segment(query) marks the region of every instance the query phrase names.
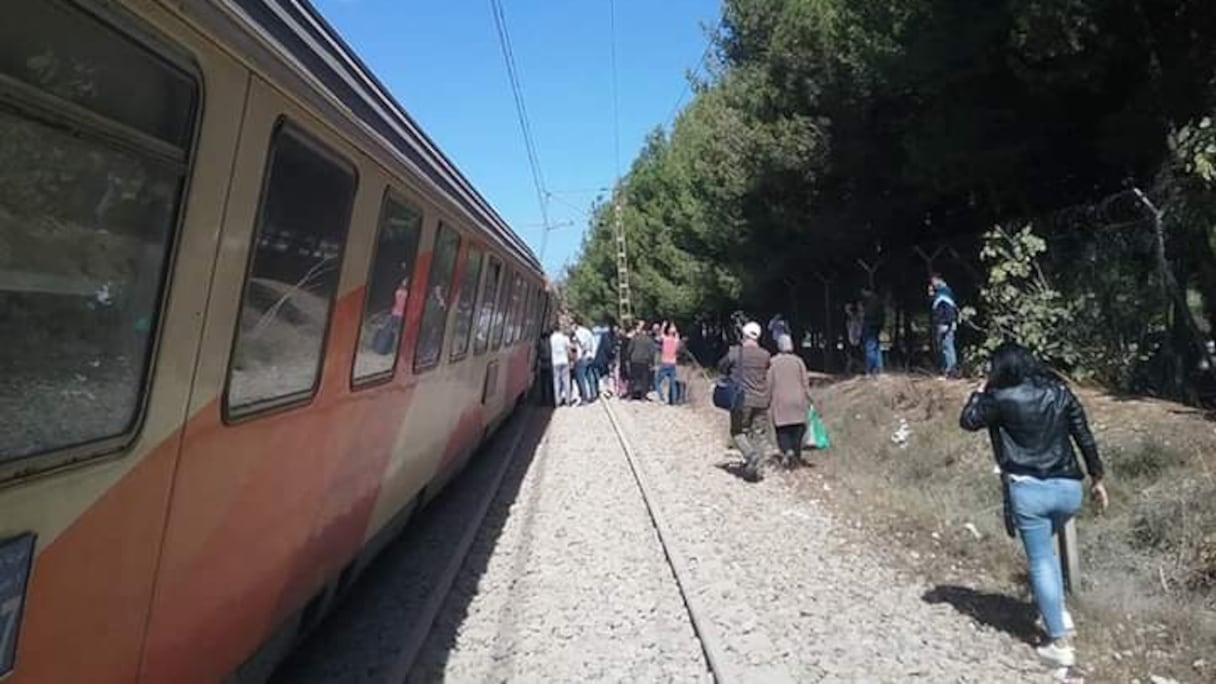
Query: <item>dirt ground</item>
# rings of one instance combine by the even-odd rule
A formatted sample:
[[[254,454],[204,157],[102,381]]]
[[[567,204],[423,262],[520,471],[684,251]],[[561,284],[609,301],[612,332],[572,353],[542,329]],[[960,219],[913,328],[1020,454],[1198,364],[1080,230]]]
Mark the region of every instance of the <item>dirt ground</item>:
[[[1216,680],[1216,424],[1210,415],[1168,402],[1110,396],[1078,387],[1105,462],[1112,504],[1103,514],[1087,501],[1078,521],[1082,578],[1069,604],[1078,622],[1079,663],[1087,681],[1149,681],[1153,674],[1184,682]],[[836,379],[818,376],[815,397],[833,441],[830,450],[809,454],[813,466],[798,472],[795,484],[809,497],[828,501],[858,522],[866,536],[898,562],[927,577],[936,587],[934,600],[946,601],[981,623],[1032,642],[1037,636],[1021,547],[1003,532],[1000,493],[987,435],[966,433],[958,427],[958,415],[974,383],[916,376],[889,375],[878,378]]]

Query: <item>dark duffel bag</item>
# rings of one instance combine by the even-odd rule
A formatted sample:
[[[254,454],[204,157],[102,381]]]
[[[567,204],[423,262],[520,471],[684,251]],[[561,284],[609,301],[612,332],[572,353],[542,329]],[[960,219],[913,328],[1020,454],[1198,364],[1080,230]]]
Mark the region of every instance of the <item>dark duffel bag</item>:
[[[742,401],[743,396],[743,392],[742,388],[737,381],[730,377],[726,377],[718,380],[715,384],[713,391],[713,404],[718,408],[728,411],[732,411],[739,407]]]
[[[396,335],[391,325],[386,324],[379,327],[374,334],[372,342],[372,347],[374,352],[381,355],[389,355],[393,353]]]

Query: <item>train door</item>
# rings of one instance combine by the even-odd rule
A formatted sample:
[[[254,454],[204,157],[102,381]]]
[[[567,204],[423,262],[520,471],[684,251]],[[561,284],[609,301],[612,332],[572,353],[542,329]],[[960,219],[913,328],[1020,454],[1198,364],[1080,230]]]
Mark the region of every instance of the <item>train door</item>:
[[[359,426],[339,417],[349,396],[354,340],[362,289],[342,289],[344,254],[351,225],[375,226],[384,185],[374,182],[360,183],[360,155],[310,112],[255,75],[250,84],[240,144],[231,171],[231,184],[190,403],[190,414],[175,480],[145,650],[143,676],[147,681],[217,681],[236,668],[290,612],[305,602],[329,568],[312,563],[317,557],[315,526],[326,508],[329,481]],[[348,545],[328,555],[335,559],[352,554],[367,519],[335,519],[338,530],[358,532],[327,537]]]

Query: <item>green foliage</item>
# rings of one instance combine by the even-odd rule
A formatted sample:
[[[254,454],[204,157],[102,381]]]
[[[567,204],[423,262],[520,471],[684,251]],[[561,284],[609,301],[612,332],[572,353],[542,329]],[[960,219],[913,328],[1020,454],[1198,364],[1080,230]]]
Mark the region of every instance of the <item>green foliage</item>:
[[[1018,231],[1008,231],[998,225],[986,233],[980,257],[988,272],[988,282],[980,292],[985,314],[981,325],[974,309],[964,308],[963,319],[984,330],[984,337],[980,347],[971,350],[973,361],[982,361],[1003,342],[1015,341],[1032,350],[1041,359],[1054,366],[1084,373],[1077,365],[1080,356],[1073,343],[1069,328],[1074,318],[1073,306],[1048,280],[1039,263],[1040,256],[1047,250],[1046,242],[1027,225]]]
[[[1195,125],[1185,127],[1170,137],[1171,147],[1182,166],[1184,172],[1196,176],[1208,185],[1216,183],[1216,129],[1210,117],[1204,117]]]
[[[859,257],[872,261],[878,244],[885,255],[993,225],[1014,225],[1069,207],[1098,202],[1133,182],[1169,199],[1167,218],[1186,271],[1178,278],[1201,292],[1209,319],[1216,321],[1216,202],[1212,201],[1216,162],[1216,140],[1208,117],[1216,108],[1216,3],[1206,0],[1164,0],[1158,3],[1112,3],[1095,0],[1006,0],[1000,3],[939,0],[725,0],[709,76],[669,131],[655,131],[608,202],[598,205],[580,257],[567,274],[572,307],[588,315],[616,312],[616,269],[611,200],[623,205],[635,309],[639,316],[722,319],[738,308],[764,315],[795,301],[816,309],[821,274],[837,274],[836,295],[861,281],[851,267]],[[1125,297],[1151,286],[1152,264],[1117,262],[1127,251],[1109,251],[1095,232],[1084,281],[1061,268],[1048,285],[1038,262],[1051,257],[1022,231],[987,257],[1001,264],[987,288],[999,310],[985,313],[993,339],[1015,334],[1074,372],[1128,383],[1129,360],[1140,360],[1168,305],[1151,298],[1152,314]],[[1067,320],[1097,336],[1067,342]],[[1117,313],[1109,325],[1101,320],[1107,306]]]

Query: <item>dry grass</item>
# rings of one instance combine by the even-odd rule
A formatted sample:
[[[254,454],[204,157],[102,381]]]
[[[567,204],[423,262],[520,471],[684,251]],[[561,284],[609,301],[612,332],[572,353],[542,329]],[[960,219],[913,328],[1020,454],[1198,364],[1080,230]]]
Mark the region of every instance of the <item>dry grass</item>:
[[[1078,521],[1083,577],[1073,605],[1080,627],[1078,637],[1085,668],[1094,681],[1127,681],[1153,673],[1191,681],[1216,681],[1216,448],[1216,425],[1197,413],[1165,402],[1119,399],[1079,389],[1106,463],[1112,507],[1101,515],[1087,503]],[[859,378],[823,386],[816,395],[834,444],[830,452],[812,457],[818,466],[801,481],[817,497],[823,497],[821,481],[829,485],[831,501],[865,523],[872,537],[897,543],[888,546],[938,585],[959,584],[1029,598],[1021,546],[1003,533],[999,487],[986,434],[968,434],[958,427],[958,414],[971,386],[967,383],[918,377],[888,376],[876,379]],[[904,447],[892,441],[902,418],[911,432]]]

